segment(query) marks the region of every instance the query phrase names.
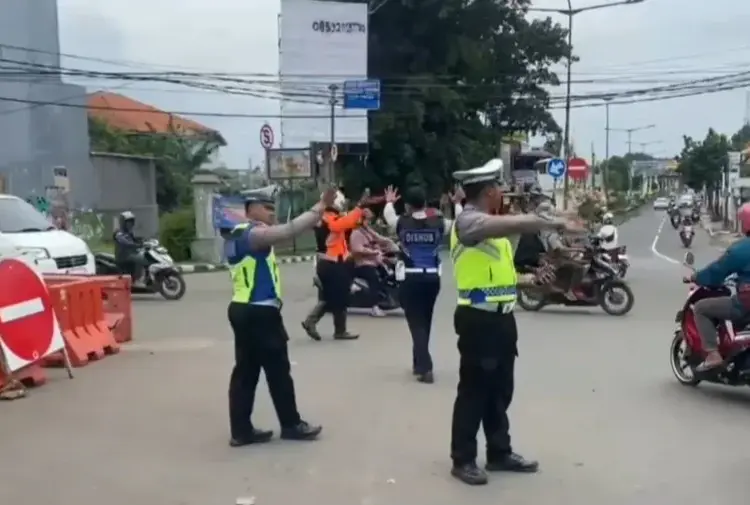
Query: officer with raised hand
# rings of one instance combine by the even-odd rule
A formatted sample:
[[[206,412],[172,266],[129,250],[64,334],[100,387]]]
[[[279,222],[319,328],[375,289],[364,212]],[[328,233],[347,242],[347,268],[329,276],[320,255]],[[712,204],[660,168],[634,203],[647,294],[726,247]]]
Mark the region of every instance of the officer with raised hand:
[[[228,309],[228,317],[234,333],[235,353],[235,365],[231,375],[229,390],[230,427],[231,433],[230,445],[234,447],[270,441],[274,432],[255,428],[251,421],[256,390],[261,370],[264,371],[269,390],[281,427],[281,437],[286,439],[309,440],[316,438],[322,430],[322,426],[313,426],[302,420],[297,409],[294,385],[291,375],[287,344],[288,338],[281,314],[282,298],[279,269],[274,253],[274,245],[313,228],[320,219],[325,208],[331,205],[337,190],[332,189],[325,192],[317,205],[290,222],[282,225],[275,224],[275,195],[267,192],[255,192],[246,196],[245,211],[248,222],[238,226],[225,236],[225,250],[233,285],[233,297]]]
[[[457,307],[454,314],[454,327],[457,334],[460,357],[459,380],[453,413],[451,451],[453,476],[468,484],[479,485],[487,483],[487,473],[476,465],[477,447],[476,436],[481,422],[487,442],[486,471],[537,472],[538,464],[512,452],[507,411],[514,393],[514,366],[517,353],[517,330],[513,310],[516,303],[516,285],[537,283],[533,275],[517,275],[514,265],[512,246],[507,237],[521,233],[531,233],[548,229],[579,229],[577,224],[562,218],[546,218],[531,214],[519,215],[490,215],[501,195],[502,160],[496,159],[481,167],[470,170],[454,172],[454,177],[463,187],[466,197],[466,206],[456,219],[450,234],[450,251],[458,293]]]
[[[405,197],[406,215],[398,217],[393,204],[401,198],[393,187],[388,187],[385,192],[386,204],[383,215],[390,228],[396,231],[401,245],[401,258],[396,267],[396,278],[401,282],[400,293],[400,301],[403,308],[413,343],[412,362],[412,372],[420,383],[434,383],[433,364],[429,350],[429,345],[434,308],[440,289],[441,270],[439,252],[444,235],[450,231],[453,222],[437,214],[429,215],[426,211],[426,196],[420,187],[408,190]],[[453,196],[456,216],[461,212],[460,202],[464,194],[459,190]]]

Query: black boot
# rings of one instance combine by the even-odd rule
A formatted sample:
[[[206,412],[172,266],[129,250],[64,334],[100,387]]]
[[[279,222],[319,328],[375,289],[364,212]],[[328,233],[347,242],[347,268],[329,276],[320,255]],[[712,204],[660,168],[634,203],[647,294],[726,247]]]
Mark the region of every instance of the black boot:
[[[539,466],[538,461],[528,460],[515,453],[511,453],[501,458],[493,460],[489,459],[485,467],[487,471],[493,472],[497,472],[501,471],[519,473],[537,473]]]
[[[265,430],[253,429],[250,433],[239,436],[234,436],[230,439],[229,444],[232,447],[239,447],[247,445],[263,443],[269,442],[273,436],[273,431],[269,430]]]
[[[451,470],[451,475],[465,483],[471,485],[484,485],[488,483],[488,478],[486,472],[478,467],[475,463],[467,463],[469,464],[457,465],[455,463]]]
[[[332,313],[334,325],[334,334],[333,338],[337,340],[352,340],[360,338],[358,334],[351,334],[346,330],[347,314],[345,309],[341,311],[336,311]]]
[[[319,301],[313,308],[306,318],[301,324],[308,336],[312,339],[318,341],[322,340],[321,336],[318,332],[316,326],[326,312],[326,306],[325,302]]]
[[[298,424],[292,427],[282,428],[281,433],[281,438],[289,440],[315,440],[322,431],[322,426],[313,426],[304,421],[300,421]]]

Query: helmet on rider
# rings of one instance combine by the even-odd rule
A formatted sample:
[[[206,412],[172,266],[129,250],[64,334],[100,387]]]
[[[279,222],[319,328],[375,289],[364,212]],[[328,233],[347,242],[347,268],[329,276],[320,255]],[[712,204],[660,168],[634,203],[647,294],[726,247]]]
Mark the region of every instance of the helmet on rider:
[[[606,212],[602,217],[602,223],[606,225],[613,224],[614,217],[612,213],[610,212]]]
[[[119,222],[119,226],[121,230],[129,232],[132,231],[135,225],[135,221],[136,219],[134,214],[130,211],[124,211],[119,214],[118,218]]]
[[[741,233],[747,236],[750,236],[750,201],[741,206],[738,212],[738,221]]]

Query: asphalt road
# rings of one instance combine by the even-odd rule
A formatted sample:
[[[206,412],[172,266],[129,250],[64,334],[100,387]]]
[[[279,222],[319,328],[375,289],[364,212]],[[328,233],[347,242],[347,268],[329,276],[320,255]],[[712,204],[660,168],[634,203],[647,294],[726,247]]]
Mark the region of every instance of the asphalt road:
[[[655,242],[663,215],[649,211],[621,227],[621,241],[628,245],[633,267],[629,276],[637,301],[631,314],[617,319],[600,311],[547,308],[536,314],[518,312],[521,337],[516,396],[510,417],[517,451],[541,461],[542,471],[536,475],[494,475],[486,487],[470,488],[449,477],[449,425],[457,375],[457,356],[452,328],[453,289],[447,276],[436,316],[433,347],[437,382],[433,385],[416,384],[410,376],[410,345],[403,318],[352,317],[351,327],[363,334],[357,342],[309,341],[298,324],[313,301],[309,264],[284,266],[285,314],[292,340],[293,368],[302,415],[325,426],[322,438],[314,443],[275,441],[268,445],[234,449],[227,447],[226,388],[233,355],[225,313],[229,290],[226,273],[190,276],[188,296],[179,304],[144,298],[136,302],[136,341],[117,356],[81,369],[72,382],[55,372],[50,384],[32,392],[28,399],[2,405],[0,443],[5,462],[0,477],[0,502],[9,504],[110,505],[218,505],[234,503],[238,497],[255,497],[257,504],[398,505],[515,504],[608,505],[742,502],[747,496],[748,428],[750,396],[746,390],[704,385],[692,389],[678,385],[671,375],[668,360],[673,315],[685,296],[680,261],[683,251],[674,230],[667,224]],[[258,426],[277,428],[263,383],[255,421]],[[718,253],[700,233],[693,248],[699,263],[709,261]]]

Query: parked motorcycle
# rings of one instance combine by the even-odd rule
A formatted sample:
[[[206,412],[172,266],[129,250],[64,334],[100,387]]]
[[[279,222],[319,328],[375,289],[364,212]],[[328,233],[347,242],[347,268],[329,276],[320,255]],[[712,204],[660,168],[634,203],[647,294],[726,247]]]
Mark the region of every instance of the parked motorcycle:
[[[136,293],[158,293],[166,299],[173,301],[181,299],[186,291],[186,284],[184,278],[166,249],[156,239],[150,239],[143,242],[140,252],[147,261],[147,265],[144,270],[142,283],[134,281],[131,286],[131,292]],[[95,254],[96,271],[98,275],[130,275],[130,272],[123,271],[118,265],[113,254],[100,252]]]
[[[631,289],[620,277],[618,268],[612,263],[607,254],[602,251],[593,243],[584,254],[589,258],[589,265],[584,275],[584,281],[573,290],[576,298],[571,300],[565,293],[550,292],[549,287],[525,287],[518,290],[517,303],[526,311],[538,311],[547,305],[557,305],[585,307],[600,306],[609,315],[619,316],[627,314],[632,308],[634,304],[634,296]]]
[[[379,308],[384,311],[393,311],[401,308],[400,304],[399,293],[400,281],[398,280],[396,271],[398,264],[395,260],[395,254],[386,254],[386,260],[382,266],[378,267],[378,271],[380,278],[381,289],[377,296]],[[355,276],[352,282],[348,308],[372,309],[372,291],[366,280],[359,278]],[[316,273],[313,279],[313,283],[320,293],[322,289],[322,284]]]
[[[678,382],[684,385],[695,386],[705,380],[710,382],[736,386],[743,385],[750,385],[750,329],[747,328],[750,323],[748,316],[736,321],[716,321],[719,338],[719,350],[725,361],[725,365],[702,373],[696,372],[695,368],[705,359],[705,353],[695,320],[694,305],[702,299],[729,296],[734,288],[734,280],[731,275],[721,287],[707,287],[690,284],[688,296],[682,307],[676,314],[675,321],[677,325],[670,348],[670,366]],[[695,259],[691,252],[687,252],[684,259],[684,265],[694,271],[693,267]]]
[[[686,224],[681,227],[679,234],[680,239],[684,248],[690,248],[695,234],[692,224]]]

